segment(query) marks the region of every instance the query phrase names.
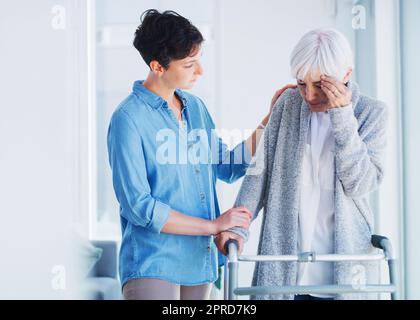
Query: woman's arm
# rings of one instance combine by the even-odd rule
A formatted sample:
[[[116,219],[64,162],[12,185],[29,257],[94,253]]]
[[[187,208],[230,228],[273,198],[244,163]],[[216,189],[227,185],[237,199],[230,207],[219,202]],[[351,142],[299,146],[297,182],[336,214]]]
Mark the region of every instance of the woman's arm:
[[[268,178],[268,161],[269,143],[270,135],[274,130],[278,130],[278,128],[273,128],[273,123],[279,121],[280,121],[283,108],[286,99],[286,95],[283,95],[277,102],[271,118],[263,134],[263,143],[259,144],[256,154],[250,166],[244,179],[234,205],[237,206],[243,206],[250,210],[253,215],[253,219],[255,219],[265,203],[266,197],[266,186]],[[241,236],[246,240],[248,239],[249,233],[246,229],[236,227],[229,230],[229,231]]]
[[[113,115],[108,133],[108,144],[109,160],[111,165],[114,188],[118,200],[122,208],[121,215],[135,226],[141,226],[157,233],[163,232],[168,233],[190,235],[212,235],[236,226],[248,228],[252,215],[246,208],[233,208],[213,221],[190,216],[172,210],[170,206],[152,197],[148,179],[141,139],[131,118],[121,109]]]
[[[255,155],[261,138],[263,134],[264,130],[268,123],[274,107],[279,98],[287,89],[296,88],[296,85],[292,85],[290,84],[277,91],[272,98],[269,114],[265,117],[259,125],[247,139],[239,144],[234,149],[229,150],[226,144],[219,138],[214,130],[212,130],[212,142],[213,161],[217,166],[217,177],[223,181],[229,183],[234,182],[245,175],[247,169],[252,159]],[[215,127],[214,123],[203,102],[203,106],[209,122],[212,129],[216,128]]]
[[[246,146],[252,155],[254,157],[261,138],[263,130],[265,129],[268,123],[274,107],[276,103],[282,94],[288,89],[293,89],[297,87],[298,86],[291,84],[289,84],[284,87],[275,92],[275,93],[271,101],[270,109],[269,113],[266,117],[265,116],[261,122],[251,135],[245,142]]]
[[[240,227],[248,230],[252,218],[252,214],[245,208],[237,207],[239,208],[233,208],[221,215],[215,220],[210,220],[188,216],[179,212],[172,210],[169,215],[168,219],[161,232],[173,234],[192,235],[202,235],[207,236],[212,235],[216,235],[233,227]]]
[[[269,124],[263,135],[263,141],[260,145],[243,181],[234,206],[243,206],[250,210],[255,220],[260,210],[262,209],[266,195],[265,194],[267,179],[267,167],[268,145],[268,141],[270,126]],[[228,230],[241,236],[246,240],[248,239],[249,233],[247,229],[236,227]]]
[[[372,99],[361,98],[364,102],[359,100],[359,103],[369,104],[370,111],[359,130],[359,123],[355,116],[351,101],[352,94],[349,88],[335,79],[327,76],[322,76],[322,89],[326,94],[329,100],[331,107],[329,110],[333,133],[335,138],[335,145],[336,173],[342,184],[346,195],[354,198],[366,196],[377,188],[382,180],[383,176],[383,155],[386,144],[386,135],[387,113],[385,105]]]
[[[383,154],[386,144],[386,123],[387,114],[384,106],[378,106],[372,111],[360,133],[358,132],[359,125],[357,120],[354,115],[354,111],[351,105],[343,108],[330,109],[330,114],[335,141],[336,173],[343,186],[344,191],[347,196],[355,198],[366,196],[377,188],[382,180],[383,176]]]
[[[249,167],[235,202],[235,206],[240,205],[249,209],[253,215],[253,219],[255,219],[260,211],[265,205],[269,170],[268,169],[269,145],[270,137],[274,132],[279,130],[279,127],[282,116],[283,109],[286,101],[289,95],[285,94],[278,99],[273,107],[273,113],[268,123],[263,136],[263,143],[260,143],[258,147],[254,158],[250,167]],[[219,250],[224,254],[226,254],[224,246],[227,240],[232,239],[238,240],[237,235],[239,235],[245,242],[249,236],[249,232],[247,229],[235,227],[218,235],[215,242]],[[243,241],[239,241],[240,249],[243,245]]]

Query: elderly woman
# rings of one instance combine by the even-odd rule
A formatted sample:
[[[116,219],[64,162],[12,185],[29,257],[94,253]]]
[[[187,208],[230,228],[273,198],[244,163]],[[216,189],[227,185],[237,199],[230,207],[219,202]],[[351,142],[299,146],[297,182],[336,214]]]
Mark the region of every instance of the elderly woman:
[[[370,241],[374,225],[374,217],[369,205],[369,196],[379,185],[383,177],[383,155],[385,147],[386,109],[384,104],[360,93],[358,85],[350,80],[353,68],[353,57],[350,45],[342,34],[334,30],[315,30],[306,34],[295,47],[291,57],[291,68],[293,76],[297,79],[298,88],[286,91],[278,100],[264,134],[264,139],[254,160],[254,166],[261,168],[260,172],[248,171],[234,206],[245,205],[256,216],[263,207],[264,211],[258,254],[263,255],[285,255],[311,251],[321,254],[345,254],[370,253],[373,249]],[[346,262],[330,263],[261,262],[256,264],[253,281],[254,286],[351,284],[375,281],[378,275],[376,264]],[[376,297],[376,295],[354,294],[338,295],[269,295],[253,297],[260,299],[363,299]],[[228,238],[248,237],[248,230],[235,228],[219,235],[216,242],[221,251]]]

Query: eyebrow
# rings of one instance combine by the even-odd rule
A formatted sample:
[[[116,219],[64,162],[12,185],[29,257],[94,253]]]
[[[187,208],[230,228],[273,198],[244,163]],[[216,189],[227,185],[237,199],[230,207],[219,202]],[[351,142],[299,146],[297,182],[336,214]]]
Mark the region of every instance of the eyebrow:
[[[320,85],[321,83],[321,81],[317,81],[319,82],[313,82],[314,85]],[[305,81],[300,79],[298,79],[298,82],[302,82],[305,83]]]

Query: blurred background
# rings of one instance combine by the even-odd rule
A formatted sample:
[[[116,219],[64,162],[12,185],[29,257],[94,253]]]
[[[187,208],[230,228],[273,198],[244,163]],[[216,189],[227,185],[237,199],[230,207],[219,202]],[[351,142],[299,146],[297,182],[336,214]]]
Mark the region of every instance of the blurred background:
[[[371,202],[376,218],[376,233],[388,236],[392,241],[398,261],[400,288],[400,296],[405,299],[420,299],[420,254],[417,235],[420,231],[420,202],[416,192],[420,187],[420,125],[420,109],[417,102],[420,68],[420,0],[199,0],[13,0],[0,0],[0,299],[118,299],[117,253],[120,239],[119,209],[113,191],[106,147],[106,135],[110,117],[116,107],[131,91],[133,81],[146,78],[148,68],[132,45],[134,31],[139,24],[141,13],[147,9],[174,10],[188,18],[200,29],[205,38],[203,61],[204,74],[192,92],[203,99],[227,143],[232,146],[238,141],[227,133],[232,130],[253,130],[268,112],[271,99],[276,90],[293,81],[289,68],[289,56],[294,46],[303,34],[314,28],[333,27],[344,33],[352,44],[356,59],[354,79],[361,87],[362,92],[385,102],[389,107],[388,140],[385,179],[380,190],[371,196]],[[241,182],[230,185],[218,183],[218,192],[222,212],[232,206]],[[261,215],[251,226],[251,236],[243,254],[257,254]],[[240,266],[239,285],[250,286],[254,264],[247,263]],[[222,291],[213,289],[212,299],[221,299]]]

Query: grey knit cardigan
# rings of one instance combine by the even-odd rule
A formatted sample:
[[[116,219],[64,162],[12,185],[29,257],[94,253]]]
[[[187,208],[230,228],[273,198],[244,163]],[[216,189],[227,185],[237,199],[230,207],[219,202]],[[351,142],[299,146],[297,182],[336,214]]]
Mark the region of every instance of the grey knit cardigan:
[[[234,206],[245,206],[253,213],[255,218],[262,208],[264,212],[258,249],[258,255],[282,255],[297,254],[298,220],[300,199],[301,171],[304,147],[309,126],[310,116],[310,109],[299,93],[298,89],[289,89],[280,97],[275,106],[269,123],[265,131],[263,140],[244,179]],[[329,110],[333,134],[335,138],[334,163],[335,168],[334,215],[334,243],[335,253],[344,254],[375,253],[370,241],[374,226],[374,217],[369,205],[369,194],[378,187],[383,177],[383,159],[386,142],[387,111],[383,103],[361,94],[356,83],[350,81],[349,86],[352,92],[352,107],[348,106]],[[257,262],[255,268],[253,278],[253,286],[272,286],[295,285],[297,277],[297,262]],[[379,282],[379,268],[377,262],[334,262],[334,283],[340,284],[360,285]],[[352,294],[338,294],[335,299],[378,299],[378,294]],[[254,299],[292,299],[293,295],[266,295],[250,297]],[[230,230],[248,239],[248,231],[237,228]]]

